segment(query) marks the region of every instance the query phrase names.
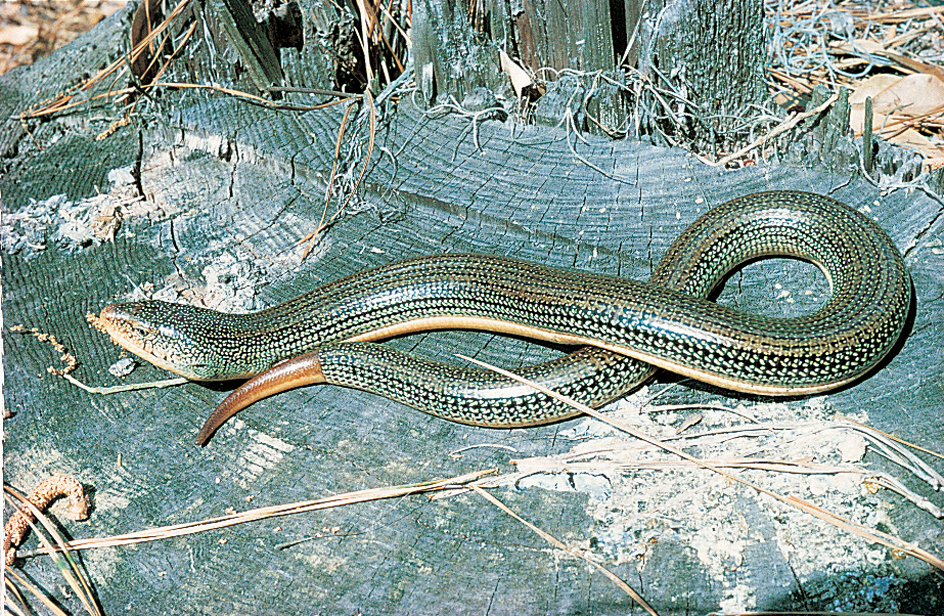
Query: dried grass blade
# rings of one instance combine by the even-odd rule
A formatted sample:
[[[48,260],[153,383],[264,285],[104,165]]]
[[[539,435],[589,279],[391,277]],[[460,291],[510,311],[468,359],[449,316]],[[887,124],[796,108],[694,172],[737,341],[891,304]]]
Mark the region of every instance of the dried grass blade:
[[[357,503],[394,498],[456,488],[489,474],[494,474],[497,469],[486,469],[442,480],[382,488],[376,488],[340,494],[308,501],[258,508],[206,520],[172,525],[107,537],[70,541],[63,544],[64,549],[76,550],[127,545],[165,539],[218,529],[253,521],[319,510]],[[44,555],[58,550],[54,548],[45,546],[36,552]]]
[[[49,537],[32,521],[29,516],[25,516],[32,530],[42,545],[52,556],[54,563],[87,612],[95,616],[101,616],[102,612],[87,580],[70,553],[67,542],[61,536],[58,531],[41,510],[36,507],[22,495],[8,486],[4,486],[5,497],[14,509],[30,511],[34,519],[38,520]],[[16,506],[16,500],[20,501],[20,505]],[[54,540],[56,547],[51,544]]]
[[[69,616],[60,608],[40,589],[31,584],[28,580],[17,574],[15,570],[9,567],[5,567],[5,583],[8,590],[15,595],[23,606],[27,604],[20,592],[11,582],[11,578],[15,580],[31,594],[41,601],[54,616]],[[5,608],[18,615],[26,616],[29,613],[9,601],[5,601]]]
[[[841,416],[842,420],[860,427],[866,430],[880,435],[892,441],[896,442],[905,446],[922,452],[936,457],[940,459],[944,459],[944,454],[927,449],[907,441],[863,423],[857,421],[848,417]]]
[[[377,117],[373,96],[368,88],[363,95],[369,110],[369,131],[367,152],[362,169],[354,186],[343,207],[349,202],[356,192],[363,178],[366,173],[372,158],[372,154],[374,149],[376,133]]]
[[[307,241],[309,242],[302,254],[300,261],[304,261],[307,257],[314,245],[316,239],[323,229],[327,211],[329,207],[332,189],[336,177],[339,158],[344,135],[349,117],[354,105],[352,104],[347,106],[344,113],[339,127],[334,154],[331,172],[326,186],[325,195],[325,203],[322,215],[318,225],[315,230],[297,242],[296,246],[301,243]]]
[[[128,62],[129,57],[123,56],[107,66],[75,89],[70,93],[63,94],[49,103],[37,109],[28,109],[21,114],[21,119],[34,118],[56,113],[98,98],[134,92],[135,88],[127,88],[114,93],[109,93],[72,103],[69,102],[74,98],[76,92],[86,91],[110,75]],[[131,50],[130,58],[131,62],[147,48],[155,38],[165,31],[190,4],[190,0],[182,0],[169,15]]]
[[[369,47],[370,41],[368,30],[368,23],[373,24],[372,13],[366,4],[366,0],[360,0],[356,3],[360,18],[360,30],[358,38],[360,39],[364,60],[364,67],[368,84],[365,92],[369,89],[374,77],[371,65],[371,59]]]

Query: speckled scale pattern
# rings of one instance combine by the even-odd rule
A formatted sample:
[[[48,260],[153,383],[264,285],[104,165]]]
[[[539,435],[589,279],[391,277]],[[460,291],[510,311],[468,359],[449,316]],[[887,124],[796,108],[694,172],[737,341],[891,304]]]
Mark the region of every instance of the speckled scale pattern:
[[[408,405],[432,415],[456,422],[486,427],[529,427],[563,420],[581,414],[572,407],[491,371],[439,362],[404,353],[381,344],[362,342],[325,344],[318,353],[322,371],[328,383],[368,391]],[[647,378],[653,370],[647,364],[594,347],[584,347],[574,353],[546,363],[521,369],[517,373],[552,390],[593,407],[598,407],[618,398]]]
[[[147,302],[130,305],[140,318],[157,323],[176,338],[168,346],[198,379],[218,379],[257,374],[281,360],[394,323],[446,315],[485,317],[584,337],[681,373],[735,389],[765,393],[822,390],[860,377],[886,355],[901,333],[910,303],[910,280],[897,249],[880,227],[863,215],[832,199],[807,193],[777,191],[750,195],[718,206],[697,220],[675,241],[657,267],[649,284],[484,255],[439,255],[399,261],[335,281],[273,308],[247,315],[226,315],[190,307]],[[831,298],[821,309],[801,317],[782,319],[741,312],[703,299],[730,271],[749,260],[766,256],[788,256],[809,260],[824,270],[832,285]],[[470,378],[467,373],[458,373],[389,351],[381,352],[368,347],[329,347],[339,357],[334,380],[390,396],[407,385],[394,372],[408,373],[429,391]],[[554,368],[575,376],[573,391],[589,393],[582,400],[609,400],[648,376],[649,371],[632,360],[619,357],[618,370],[598,368],[599,359],[609,352],[598,352],[595,357],[569,356]],[[350,376],[356,369],[357,352],[371,368]],[[390,387],[368,377],[383,373]],[[510,406],[530,405],[530,400],[514,400]],[[537,368],[531,375],[540,377],[548,368]],[[380,365],[385,361],[396,367],[388,370]]]

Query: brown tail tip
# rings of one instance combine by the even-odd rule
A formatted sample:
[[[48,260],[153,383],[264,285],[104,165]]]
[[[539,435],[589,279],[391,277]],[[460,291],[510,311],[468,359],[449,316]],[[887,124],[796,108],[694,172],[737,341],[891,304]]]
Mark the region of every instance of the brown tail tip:
[[[317,351],[315,351],[282,362],[252,378],[234,391],[220,403],[207,419],[196,437],[196,444],[201,447],[205,445],[220,426],[237,413],[260,399],[291,389],[307,385],[325,383]]]

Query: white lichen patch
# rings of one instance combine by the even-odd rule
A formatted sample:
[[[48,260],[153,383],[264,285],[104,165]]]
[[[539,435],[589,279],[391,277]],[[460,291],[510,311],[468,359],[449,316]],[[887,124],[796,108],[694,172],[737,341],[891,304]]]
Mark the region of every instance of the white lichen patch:
[[[54,245],[69,251],[73,251],[113,240],[121,227],[124,220],[141,216],[149,216],[159,209],[156,204],[141,197],[130,166],[110,170],[107,177],[110,183],[108,191],[72,202],[65,194],[57,194],[41,200],[30,199],[29,205],[16,212],[3,211],[0,233],[5,251],[11,254],[22,253],[27,259]]]
[[[83,560],[86,568],[95,584],[100,586],[112,583],[117,573],[119,564],[123,562],[127,557],[127,547],[121,548],[100,548],[84,551]],[[124,554],[121,550],[125,550]]]
[[[223,252],[209,265],[203,268],[202,272],[205,280],[205,285],[201,303],[205,306],[225,312],[245,312],[256,308],[256,289],[264,280],[263,275],[248,262],[240,259],[228,252]]]
[[[144,299],[153,299],[176,303],[186,303],[230,313],[243,313],[261,308],[257,294],[257,290],[265,285],[267,276],[249,260],[240,258],[231,252],[221,252],[214,254],[209,264],[202,269],[203,280],[202,284],[186,279],[178,271],[158,285],[151,282],[145,282],[136,286],[131,293],[124,297],[122,301],[136,301]]]
[[[587,512],[594,522],[587,532],[603,556],[620,564],[631,562],[642,572],[655,545],[665,543],[690,547],[702,570],[723,589],[723,609],[734,611],[756,609],[756,590],[773,581],[752,579],[749,559],[763,553],[766,563],[791,568],[802,581],[828,570],[848,570],[885,560],[888,551],[799,509],[594,420],[586,420],[560,434],[578,441],[567,454],[516,461],[519,471],[527,475],[516,483],[517,487],[587,492]],[[867,489],[868,472],[862,462],[868,443],[850,423],[835,419],[824,397],[812,398],[800,404],[774,403],[730,406],[642,408],[650,393],[644,390],[606,409],[608,415],[705,461],[727,473],[788,498],[793,497],[869,527],[892,528],[885,511],[887,501]],[[688,420],[695,413],[702,415],[696,424]],[[576,478],[596,477],[590,485]]]
[[[130,483],[113,483],[106,486],[100,491],[96,490],[94,497],[93,521],[97,528],[126,528],[127,522],[125,510],[131,502],[131,494],[136,488]],[[121,548],[101,548],[84,551],[83,557],[88,571],[96,584],[103,585],[112,582],[118,573],[118,567],[127,557],[126,551],[128,547]]]
[[[931,249],[932,254],[937,255],[944,255],[944,241],[936,238],[929,240],[926,244],[926,246]]]

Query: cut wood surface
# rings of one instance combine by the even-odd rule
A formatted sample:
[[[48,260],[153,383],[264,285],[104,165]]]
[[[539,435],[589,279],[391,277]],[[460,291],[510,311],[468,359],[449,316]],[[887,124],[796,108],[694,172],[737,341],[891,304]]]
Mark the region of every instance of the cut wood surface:
[[[486,430],[449,423],[365,393],[333,387],[303,388],[259,402],[226,424],[203,450],[192,443],[203,420],[231,386],[196,385],[104,395],[88,394],[46,371],[60,356],[48,344],[9,329],[17,324],[55,335],[80,361],[74,376],[87,384],[108,385],[168,378],[166,373],[145,364],[120,381],[107,373],[122,351],[85,322],[106,304],[147,294],[238,311],[263,308],[350,273],[411,256],[458,251],[508,255],[558,266],[646,279],[671,241],[702,212],[734,197],[771,188],[805,190],[835,197],[877,220],[900,248],[913,278],[916,307],[908,337],[894,356],[865,380],[823,397],[778,401],[733,394],[685,381],[659,402],[719,402],[761,421],[813,425],[841,413],[933,451],[944,443],[944,205],[920,190],[881,191],[851,170],[758,165],[730,171],[704,165],[685,151],[575,136],[564,131],[426,114],[403,98],[379,123],[370,164],[355,197],[333,218],[303,262],[298,241],[319,226],[342,110],[275,111],[217,94],[174,93],[140,120],[96,141],[111,120],[81,110],[23,129],[16,114],[102,66],[123,34],[116,17],[50,58],[0,79],[0,106],[7,121],[2,138],[4,382],[4,481],[25,491],[48,475],[69,474],[94,489],[88,522],[61,522],[69,537],[99,537],[368,488],[414,483],[494,467],[511,474],[515,459],[563,455],[593,438],[631,443],[585,419],[527,430]],[[587,564],[553,547],[473,492],[436,500],[414,496],[280,518],[170,540],[79,553],[105,613],[625,614],[641,608]],[[864,611],[912,596],[911,610],[932,613],[944,609],[941,580],[925,563],[893,553],[712,475],[679,466],[665,470],[546,472],[517,479],[491,491],[519,515],[614,571],[663,614],[703,613],[721,608]],[[744,475],[944,555],[944,522],[896,494],[806,475],[789,476],[754,470]],[[819,306],[829,288],[813,265],[775,259],[752,265],[731,277],[717,301],[768,314],[793,316]],[[438,332],[395,340],[389,344],[440,360],[458,362],[456,352],[513,369],[560,353],[525,341],[468,332]],[[941,493],[872,451],[856,464],[894,474],[913,491],[942,507]],[[625,404],[615,411],[662,437],[684,423],[687,413],[640,416]],[[58,574],[46,558],[18,561],[26,573],[68,607],[71,599],[56,594]],[[793,453],[832,461],[831,441],[815,432]],[[705,431],[741,417],[705,413]],[[728,455],[766,455],[740,440]],[[112,241],[104,240],[117,203],[121,222]],[[664,374],[645,394],[660,392],[674,378]],[[940,474],[942,460],[919,453]],[[367,153],[365,124],[357,136]],[[87,233],[94,221],[106,231]]]

